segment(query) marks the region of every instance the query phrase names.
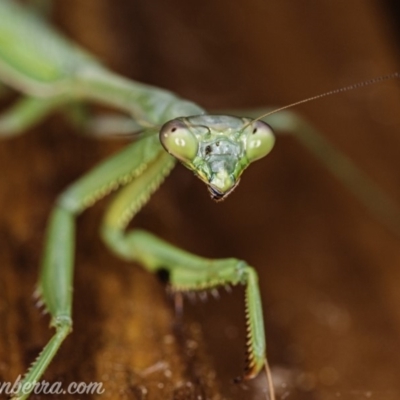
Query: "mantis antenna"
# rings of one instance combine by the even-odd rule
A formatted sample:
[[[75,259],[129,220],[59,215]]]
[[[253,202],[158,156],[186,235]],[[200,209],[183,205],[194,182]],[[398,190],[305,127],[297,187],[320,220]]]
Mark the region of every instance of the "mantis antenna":
[[[295,106],[319,99],[325,97],[337,94],[359,88],[382,82],[388,80],[398,78],[400,77],[400,72],[395,72],[390,74],[384,75],[361,82],[330,91],[304,99],[276,109],[263,114],[255,119],[246,124],[242,129],[244,130],[247,126],[253,123],[268,116],[273,114]],[[273,383],[270,369],[267,358],[264,365],[266,377],[267,378],[269,399],[271,400],[275,400],[275,395]]]
[[[400,72],[396,72],[381,76],[365,81],[354,84],[317,95],[304,99],[276,109],[268,112],[258,117],[247,124],[243,129],[252,123],[259,120],[264,118],[270,115],[292,107],[312,101],[325,97],[337,94],[359,88],[382,82],[388,80],[398,78],[400,77]]]

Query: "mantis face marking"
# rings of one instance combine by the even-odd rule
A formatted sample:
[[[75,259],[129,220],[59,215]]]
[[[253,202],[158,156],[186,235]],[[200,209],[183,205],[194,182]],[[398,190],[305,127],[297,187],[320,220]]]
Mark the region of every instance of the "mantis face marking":
[[[217,201],[224,199],[236,187],[240,180],[240,176],[250,163],[263,157],[271,151],[275,141],[271,127],[262,121],[254,121],[248,118],[241,118],[229,116],[209,115],[177,118],[164,124],[160,131],[160,140],[166,151],[179,160],[185,166],[196,174],[207,185],[212,198]]]

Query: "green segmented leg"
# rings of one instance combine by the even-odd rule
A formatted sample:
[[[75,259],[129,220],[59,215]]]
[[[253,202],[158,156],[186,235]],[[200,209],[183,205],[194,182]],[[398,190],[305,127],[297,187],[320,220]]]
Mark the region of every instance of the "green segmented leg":
[[[60,346],[66,337],[71,331],[72,327],[71,310],[72,286],[73,257],[74,249],[74,223],[72,214],[60,207],[56,207],[53,212],[50,218],[47,234],[47,243],[43,260],[42,268],[42,274],[37,294],[42,296],[45,305],[52,317],[50,326],[55,328],[56,332],[44,348],[30,368],[24,378],[20,383],[19,389],[13,399],[21,400],[27,398],[55,355]]]
[[[165,154],[158,142],[158,136],[154,135],[133,144],[101,164],[64,191],[59,198],[50,218],[47,234],[47,238],[37,292],[41,297],[51,316],[51,325],[57,331],[44,348],[25,376],[14,399],[26,399],[33,388],[34,383],[38,381],[57,352],[61,344],[72,329],[71,309],[72,305],[72,284],[74,260],[74,245],[75,219],[77,215],[97,200],[138,176],[160,153],[164,153],[164,157],[168,157],[171,168],[174,162],[170,156]]]
[[[66,99],[62,97],[50,98],[42,98],[44,99],[29,97],[24,97],[18,101],[0,116],[0,136],[3,138],[16,136],[22,133],[45,118],[57,108],[66,103]]]
[[[127,116],[113,114],[97,116],[86,116],[77,108],[81,105],[63,96],[58,97],[45,98],[25,97],[19,100],[0,115],[0,137],[4,138],[18,136],[33,126],[39,123],[54,111],[62,106],[69,105],[70,107],[65,109],[63,113],[68,117],[69,121],[81,128],[82,132],[85,136],[92,136],[98,138],[116,138],[127,137],[148,127],[144,127],[136,122],[131,118]]]
[[[200,257],[179,249],[172,245],[143,230],[135,230],[125,231],[129,222],[161,183],[171,168],[171,160],[168,155],[162,154],[143,173],[140,178],[132,182],[118,194],[106,212],[102,227],[102,237],[111,250],[124,259],[137,262],[150,272],[167,271],[171,288],[175,291],[193,291],[210,289],[221,285],[230,284],[235,285],[240,283],[246,285],[247,354],[247,361],[245,378],[249,379],[255,377],[263,366],[266,360],[263,315],[256,271],[243,261],[234,258],[214,260]]]
[[[130,137],[142,131],[146,128],[131,118],[127,116],[111,114],[105,114],[91,117],[83,122],[84,134],[89,137],[93,137],[101,139],[121,139],[121,137]]]

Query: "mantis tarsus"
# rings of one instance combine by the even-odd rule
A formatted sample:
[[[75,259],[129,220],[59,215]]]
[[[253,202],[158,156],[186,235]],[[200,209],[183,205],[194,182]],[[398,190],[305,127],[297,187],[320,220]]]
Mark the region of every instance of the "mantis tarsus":
[[[218,260],[203,259],[177,249],[143,231],[124,232],[126,225],[147,201],[174,165],[175,160],[165,153],[158,140],[157,131],[164,123],[161,136],[164,146],[204,180],[208,184],[213,197],[220,198],[231,191],[249,162],[266,154],[272,148],[273,140],[268,127],[263,123],[231,117],[215,117],[200,116],[204,111],[195,104],[180,99],[171,93],[122,78],[110,72],[89,55],[65,41],[27,13],[7,1],[3,0],[0,4],[2,19],[0,28],[0,74],[2,81],[28,95],[4,116],[1,125],[4,134],[12,134],[21,131],[64,104],[78,100],[93,100],[112,106],[129,114],[141,128],[155,133],[140,140],[92,171],[61,194],[49,222],[48,234],[38,291],[52,317],[52,323],[57,331],[25,378],[25,382],[33,382],[40,378],[72,326],[71,318],[74,218],[97,200],[120,186],[126,186],[113,202],[105,218],[102,231],[103,238],[112,250],[125,259],[137,261],[150,271],[163,270],[168,271],[170,286],[177,291],[204,289],[223,283],[245,283],[246,291],[249,331],[248,341],[250,358],[247,377],[254,377],[265,363],[265,345],[261,307],[255,271],[244,262],[236,259]],[[241,142],[241,150],[252,143],[253,136],[257,134],[254,144],[260,144],[228,165],[220,159],[209,159],[215,155],[240,153],[233,148],[235,140]],[[295,118],[277,119],[275,129],[290,127]],[[224,134],[231,129],[242,134],[228,140]],[[198,137],[208,135],[206,144],[197,144]],[[204,161],[204,157],[211,162],[208,166]]]

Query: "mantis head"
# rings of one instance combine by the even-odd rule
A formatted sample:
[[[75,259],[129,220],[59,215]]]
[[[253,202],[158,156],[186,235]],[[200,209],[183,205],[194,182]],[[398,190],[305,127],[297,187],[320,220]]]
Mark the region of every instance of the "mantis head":
[[[275,140],[272,129],[262,121],[229,116],[207,115],[184,117],[172,120],[163,125],[160,132],[160,141],[166,151],[176,158],[197,175],[207,185],[212,198],[217,201],[224,199],[238,185],[241,175],[249,164],[265,156],[272,150]]]
[[[254,119],[215,115],[205,115],[177,118],[168,122],[162,126],[160,133],[160,140],[165,150],[180,161],[206,183],[213,199],[218,201],[223,199],[232,192],[239,182],[241,175],[250,163],[264,157],[272,150],[275,140],[271,127],[260,119],[283,110],[325,97],[388,80],[400,77],[400,73],[397,72],[382,76],[327,92],[301,100],[268,112]]]

